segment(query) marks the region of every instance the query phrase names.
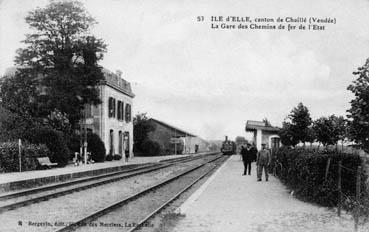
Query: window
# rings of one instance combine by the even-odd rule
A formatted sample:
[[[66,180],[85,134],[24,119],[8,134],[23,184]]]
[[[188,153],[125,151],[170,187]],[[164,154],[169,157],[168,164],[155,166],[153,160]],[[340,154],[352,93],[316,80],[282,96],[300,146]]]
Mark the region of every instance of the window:
[[[130,122],[131,120],[131,105],[130,104],[126,104],[126,111],[125,114],[126,112],[125,117],[126,122]]]
[[[109,96],[108,105],[108,112],[109,110],[108,115],[110,117],[115,117],[116,107],[116,100],[114,98],[110,97]]]
[[[113,113],[113,98],[111,97],[109,97],[108,104],[108,116],[111,117],[112,117]]]
[[[122,119],[120,118],[121,116],[120,112],[121,114],[121,101],[118,100],[118,103],[117,108],[118,110],[117,119],[120,120]]]
[[[112,117],[116,117],[116,101],[113,97],[113,113]]]
[[[118,120],[124,120],[124,103],[122,101],[118,101],[118,114],[117,116]]]

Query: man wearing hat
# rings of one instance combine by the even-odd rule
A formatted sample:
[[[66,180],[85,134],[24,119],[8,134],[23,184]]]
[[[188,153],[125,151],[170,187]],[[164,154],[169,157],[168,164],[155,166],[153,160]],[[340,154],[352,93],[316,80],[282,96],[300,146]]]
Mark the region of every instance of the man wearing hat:
[[[246,147],[245,149],[242,145],[241,153],[244,166],[244,171],[243,175],[246,175],[247,171],[249,176],[250,174],[251,176],[251,163],[256,159],[254,149],[252,148],[250,143],[247,143]]]
[[[262,148],[257,154],[257,158],[256,162],[257,166],[257,180],[260,181],[261,181],[262,177],[262,172],[264,168],[265,176],[265,180],[268,181],[268,171],[267,169],[271,162],[271,156],[270,151],[266,149],[266,144],[264,143],[262,144]]]

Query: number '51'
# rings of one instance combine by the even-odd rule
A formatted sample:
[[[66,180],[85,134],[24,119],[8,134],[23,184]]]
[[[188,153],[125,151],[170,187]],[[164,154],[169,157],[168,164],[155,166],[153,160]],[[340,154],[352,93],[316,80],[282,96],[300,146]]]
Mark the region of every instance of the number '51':
[[[204,21],[204,16],[197,16],[197,20],[198,22],[203,21]]]

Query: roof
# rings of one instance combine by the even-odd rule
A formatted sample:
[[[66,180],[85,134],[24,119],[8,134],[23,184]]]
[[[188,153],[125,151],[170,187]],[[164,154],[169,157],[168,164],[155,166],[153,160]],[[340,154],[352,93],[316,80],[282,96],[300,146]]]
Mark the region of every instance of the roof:
[[[102,71],[104,75],[104,81],[101,82],[101,84],[105,84],[127,95],[133,98],[135,96],[132,91],[130,83],[122,78],[121,77],[105,68],[103,68]]]
[[[105,68],[102,68],[102,72],[104,76],[104,80],[103,80],[99,83],[103,85],[105,84],[119,91],[128,96],[133,98],[135,96],[132,91],[130,83],[122,78],[116,74]],[[25,68],[22,66],[15,66],[8,68],[5,73],[5,76],[14,76],[18,68]],[[36,78],[41,78],[42,80],[42,76],[41,74]]]
[[[197,136],[183,130],[173,126],[161,121],[157,120],[153,118],[150,118],[150,120],[161,125],[170,129],[176,131],[177,135],[180,137],[188,137],[186,136],[193,137],[197,137]]]
[[[267,125],[266,124],[266,123],[262,121],[258,121],[248,120],[247,119],[246,126],[245,130],[251,132],[249,131],[254,131],[259,129],[264,131],[277,132],[281,129],[280,128]]]

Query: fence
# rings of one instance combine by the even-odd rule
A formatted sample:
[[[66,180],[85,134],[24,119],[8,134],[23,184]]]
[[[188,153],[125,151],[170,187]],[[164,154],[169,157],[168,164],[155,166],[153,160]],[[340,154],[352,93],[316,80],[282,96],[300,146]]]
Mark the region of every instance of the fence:
[[[355,231],[359,230],[358,229],[361,205],[361,178],[362,174],[364,174],[362,170],[362,166],[358,166],[356,171],[350,168],[343,165],[342,166],[342,161],[339,161],[338,168],[338,174],[337,187],[339,195],[338,197],[338,201],[337,212],[338,216],[341,216],[342,202],[343,198],[350,201],[350,202],[354,202],[354,207],[353,214],[355,225]],[[341,187],[342,183],[342,169],[344,169],[351,172],[356,173],[356,182],[355,197],[354,201],[351,197],[345,195],[342,191]],[[329,168],[329,164],[327,164],[328,169]]]
[[[324,166],[321,170],[322,170],[321,175],[325,183],[329,178],[329,173],[331,173],[331,179],[333,172],[337,173],[337,178],[336,182],[333,186],[338,192],[338,197],[337,212],[338,216],[341,216],[342,207],[349,211],[352,215],[354,219],[354,227],[356,232],[358,230],[359,220],[360,216],[366,216],[367,220],[369,220],[367,216],[369,215],[369,206],[368,193],[361,188],[367,183],[367,179],[363,179],[366,175],[365,176],[366,171],[364,167],[366,166],[365,162],[362,162],[362,165],[358,165],[356,170],[353,168],[357,167],[350,167],[343,165],[341,160],[337,162],[337,158],[334,163],[331,158],[332,157],[327,157]],[[279,161],[277,156],[274,156],[274,161],[272,164],[272,168],[270,171],[276,176],[280,177],[285,173],[289,171],[290,167],[288,167],[289,163],[285,168],[281,162]],[[345,177],[345,175],[352,176],[352,180],[355,178],[355,184],[351,182],[354,185],[351,187],[352,191],[356,195],[352,196],[347,196],[342,190],[342,176]]]

